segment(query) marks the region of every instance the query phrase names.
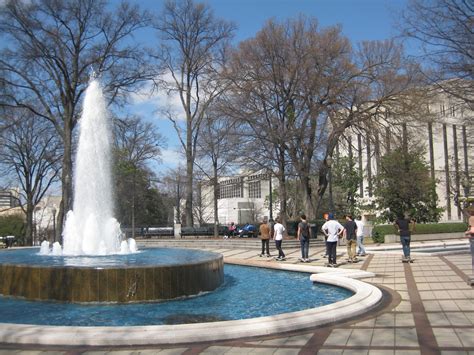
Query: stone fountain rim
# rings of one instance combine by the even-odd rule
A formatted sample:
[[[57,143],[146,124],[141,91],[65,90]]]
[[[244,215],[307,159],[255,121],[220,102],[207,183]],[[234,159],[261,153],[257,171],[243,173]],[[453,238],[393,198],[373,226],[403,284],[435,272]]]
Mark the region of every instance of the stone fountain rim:
[[[345,320],[366,313],[376,307],[382,301],[382,291],[375,286],[350,277],[371,277],[371,272],[362,275],[360,271],[352,274],[350,270],[335,270],[331,272],[322,267],[297,267],[293,265],[280,265],[280,269],[304,272],[319,272],[310,276],[312,281],[343,287],[352,291],[354,295],[344,300],[320,307],[299,311],[264,317],[237,320],[190,324],[104,327],[53,326],[0,323],[0,342],[15,344],[57,345],[76,346],[112,346],[185,344],[202,342],[230,340],[235,339],[270,335],[285,332],[307,329]]]
[[[2,265],[17,266],[28,268],[58,269],[68,269],[70,268],[87,270],[92,269],[102,270],[103,269],[111,270],[118,269],[134,269],[138,268],[142,269],[162,267],[179,267],[183,265],[182,263],[151,264],[111,265],[94,266],[76,265],[53,265],[32,263],[26,264],[22,262],[15,263],[6,261],[1,263]],[[191,261],[186,261],[186,265],[198,265],[206,261],[218,260],[223,259],[222,254],[211,251],[194,249],[191,251],[202,252],[208,254],[210,254],[208,258]],[[45,257],[107,257],[124,255],[116,253],[118,254],[100,255],[45,255]],[[3,252],[7,252],[21,249],[20,248],[14,248],[1,251]],[[170,248],[166,247],[168,249],[190,250],[190,249],[175,247]],[[22,249],[36,249],[39,247],[35,246],[36,247],[22,247]],[[146,249],[166,249],[162,247],[154,247]],[[214,259],[210,257],[214,255]]]

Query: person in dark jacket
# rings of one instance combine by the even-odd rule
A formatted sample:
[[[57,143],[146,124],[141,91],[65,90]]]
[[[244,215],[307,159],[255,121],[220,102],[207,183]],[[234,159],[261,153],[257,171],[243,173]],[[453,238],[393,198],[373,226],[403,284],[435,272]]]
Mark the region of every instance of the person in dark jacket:
[[[349,263],[357,262],[358,260],[356,257],[357,232],[358,227],[356,223],[353,219],[352,215],[346,215],[346,222],[344,226],[344,234],[346,238],[346,242],[348,258]]]
[[[395,219],[394,225],[398,232],[400,236],[400,241],[402,245],[403,254],[404,254],[402,261],[405,262],[412,262],[410,255],[410,249],[411,233],[414,229],[414,224],[415,226],[414,220],[411,220],[400,214],[396,220]]]

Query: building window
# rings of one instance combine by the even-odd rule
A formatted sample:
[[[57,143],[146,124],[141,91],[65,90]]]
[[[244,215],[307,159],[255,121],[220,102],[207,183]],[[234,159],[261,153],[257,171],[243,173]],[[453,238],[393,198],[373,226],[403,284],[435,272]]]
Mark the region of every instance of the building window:
[[[249,198],[261,198],[261,180],[256,180],[258,181],[249,181]]]
[[[444,104],[441,104],[440,107],[440,112],[442,116],[445,116],[446,112],[445,114],[445,108]]]
[[[243,197],[242,194],[242,183],[241,179],[230,179],[219,184],[219,194],[218,199],[228,198]]]

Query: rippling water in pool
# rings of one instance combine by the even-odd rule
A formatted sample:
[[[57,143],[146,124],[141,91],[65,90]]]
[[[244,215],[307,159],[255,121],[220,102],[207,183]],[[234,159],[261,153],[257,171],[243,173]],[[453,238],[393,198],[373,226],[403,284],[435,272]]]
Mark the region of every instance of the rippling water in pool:
[[[179,324],[225,320],[234,320],[266,316],[296,311],[321,306],[339,301],[352,296],[352,291],[333,286],[312,283],[309,278],[310,274],[231,265],[226,264],[224,269],[225,281],[221,287],[213,292],[190,298],[157,303],[125,304],[95,304],[83,305],[52,302],[39,302],[10,299],[0,296],[0,323],[82,326],[117,326]]]

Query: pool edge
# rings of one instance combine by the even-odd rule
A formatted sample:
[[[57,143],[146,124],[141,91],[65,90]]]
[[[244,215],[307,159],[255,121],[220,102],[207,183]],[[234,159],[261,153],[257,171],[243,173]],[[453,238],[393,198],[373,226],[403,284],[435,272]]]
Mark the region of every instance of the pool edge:
[[[247,337],[263,336],[315,327],[343,321],[368,312],[376,307],[382,299],[382,294],[381,290],[370,284],[355,279],[355,277],[370,277],[370,273],[363,274],[344,269],[334,269],[330,270],[320,267],[308,267],[292,265],[282,265],[278,269],[313,273],[310,277],[312,281],[334,285],[349,289],[355,294],[344,300],[325,306],[271,316],[238,320],[191,324],[169,325],[135,326],[105,327],[83,327],[31,325],[0,323],[0,342],[14,344],[105,346],[143,345],[159,345],[182,344],[215,341],[229,340]]]

